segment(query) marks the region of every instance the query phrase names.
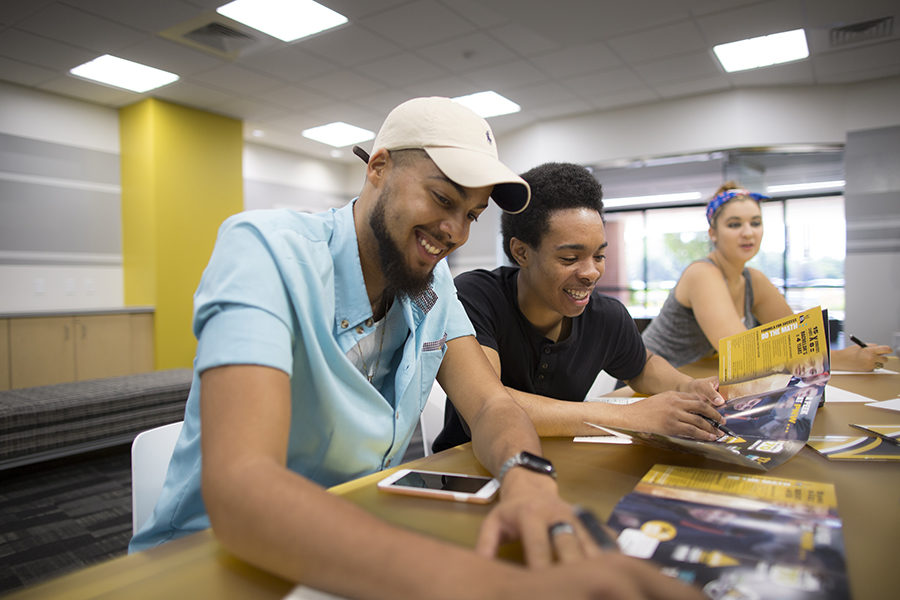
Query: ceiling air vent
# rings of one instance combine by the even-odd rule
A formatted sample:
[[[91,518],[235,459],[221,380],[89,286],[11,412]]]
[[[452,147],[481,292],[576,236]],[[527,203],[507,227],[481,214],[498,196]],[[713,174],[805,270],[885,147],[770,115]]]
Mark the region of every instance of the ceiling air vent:
[[[243,49],[256,43],[257,39],[219,22],[212,22],[184,34],[184,37],[188,39],[222,53],[239,52]]]
[[[257,49],[274,44],[277,40],[214,12],[208,12],[158,33],[164,38],[228,59],[234,59]]]
[[[886,17],[879,19],[871,20],[834,28],[830,30],[830,46],[834,48],[892,36],[893,32],[893,17]]]

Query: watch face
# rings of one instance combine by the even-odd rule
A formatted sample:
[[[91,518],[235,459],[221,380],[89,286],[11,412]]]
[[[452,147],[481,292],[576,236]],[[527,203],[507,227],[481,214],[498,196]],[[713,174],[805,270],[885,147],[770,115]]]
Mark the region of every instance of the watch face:
[[[555,473],[555,469],[550,461],[542,457],[540,457],[526,451],[524,451],[520,454],[522,461],[522,465],[532,470],[544,472],[551,474]]]

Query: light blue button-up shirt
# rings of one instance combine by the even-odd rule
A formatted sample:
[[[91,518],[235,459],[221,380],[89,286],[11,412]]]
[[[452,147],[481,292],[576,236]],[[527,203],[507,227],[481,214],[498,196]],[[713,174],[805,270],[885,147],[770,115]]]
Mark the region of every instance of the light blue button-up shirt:
[[[291,376],[291,424],[286,466],[325,487],[384,469],[402,459],[430,391],[449,339],[475,333],[458,299],[446,261],[437,264],[431,288],[417,298],[398,298],[408,332],[401,347],[384,348],[385,357],[392,357],[393,377],[386,377],[380,391],[371,385],[345,354],[372,331],[372,313],[362,274],[351,204],[320,214],[305,214],[284,210],[247,212],[229,218],[221,225],[215,249],[194,298],[194,331],[198,341],[193,383],[186,406],[185,422],[170,463],[163,491],[152,516],[131,541],[130,551],[137,551],[210,526],[201,494],[200,423],[200,373],[211,367],[235,364],[259,364],[283,370]]]

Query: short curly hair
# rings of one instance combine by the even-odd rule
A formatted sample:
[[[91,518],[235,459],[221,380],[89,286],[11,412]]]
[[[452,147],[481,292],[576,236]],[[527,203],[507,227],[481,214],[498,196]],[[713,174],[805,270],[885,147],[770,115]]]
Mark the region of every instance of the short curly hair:
[[[531,200],[527,209],[520,213],[514,214],[504,213],[501,218],[501,228],[505,255],[514,263],[516,262],[511,252],[510,241],[514,237],[535,248],[539,246],[544,235],[549,229],[549,220],[554,211],[576,208],[584,208],[596,210],[603,218],[602,186],[585,167],[570,163],[556,163],[552,162],[540,165],[520,175],[531,187]]]

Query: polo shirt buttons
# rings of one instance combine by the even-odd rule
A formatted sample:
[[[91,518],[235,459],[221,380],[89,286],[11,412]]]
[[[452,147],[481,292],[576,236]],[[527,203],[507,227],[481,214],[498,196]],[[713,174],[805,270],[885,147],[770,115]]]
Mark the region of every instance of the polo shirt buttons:
[[[549,368],[549,364],[545,362],[541,364],[541,369],[545,370]]]
[[[551,351],[550,347],[548,346],[544,346],[543,351],[544,354],[549,354]]]
[[[349,321],[347,319],[343,319],[340,324],[340,325],[342,329],[346,329],[349,325]]]
[[[372,327],[374,323],[373,319],[372,318],[368,318],[365,322],[365,326],[368,327]]]
[[[362,334],[364,332],[364,328],[362,326],[358,326],[356,329],[356,331],[358,334]]]

